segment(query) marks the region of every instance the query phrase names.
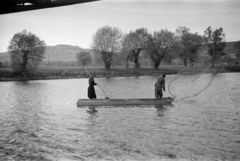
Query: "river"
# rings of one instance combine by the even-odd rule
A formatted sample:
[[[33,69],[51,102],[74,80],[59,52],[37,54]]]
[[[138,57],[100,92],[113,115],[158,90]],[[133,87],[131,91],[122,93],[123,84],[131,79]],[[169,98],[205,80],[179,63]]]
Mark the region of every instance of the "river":
[[[166,88],[172,92],[165,91],[163,96],[170,97],[173,92],[177,97],[175,101],[170,105],[165,105],[161,107],[147,106],[105,107],[97,108],[98,112],[94,114],[90,114],[86,112],[87,108],[77,108],[76,103],[79,98],[87,98],[88,79],[82,79],[48,80],[43,80],[23,82],[0,82],[0,160],[37,160],[41,161],[90,160],[240,160],[240,73],[223,73],[217,75],[208,88],[196,96],[185,99],[180,98],[192,92],[198,93],[196,87],[205,87],[204,82],[199,79],[192,81],[193,85],[185,82],[190,78],[186,76],[181,79],[171,82],[175,76],[166,76]],[[96,78],[96,82],[98,82],[110,98],[154,98],[154,84],[157,77],[143,76],[136,77]],[[98,98],[104,98],[102,91],[97,87],[95,87]],[[172,86],[168,88],[170,81]]]

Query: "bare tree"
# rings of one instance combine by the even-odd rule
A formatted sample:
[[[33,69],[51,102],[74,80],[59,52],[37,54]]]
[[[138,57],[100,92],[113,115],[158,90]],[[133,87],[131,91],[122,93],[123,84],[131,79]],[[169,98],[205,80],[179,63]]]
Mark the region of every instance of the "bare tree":
[[[135,63],[135,67],[134,68],[138,69],[140,67],[139,64],[138,58],[140,53],[143,49],[146,49],[146,47],[149,35],[147,29],[143,28],[140,28],[134,31],[130,31],[130,33],[126,35],[123,41],[123,49],[124,47],[126,51],[128,51],[127,61],[130,60],[131,60]]]
[[[148,44],[148,48],[147,50],[149,51],[151,60],[154,64],[154,68],[157,69],[158,69],[160,64],[162,61],[163,60],[168,63],[170,63],[173,57],[172,55],[174,48],[174,46],[176,42],[176,38],[174,37],[174,33],[171,32],[167,30],[161,30],[159,31],[155,31],[153,34],[153,36],[149,37]]]
[[[121,47],[122,34],[121,30],[115,27],[105,26],[100,28],[99,28],[93,36],[92,48],[95,52],[99,52],[101,54],[101,58],[105,65],[105,69],[108,70],[110,70],[113,54],[115,54],[120,51]]]

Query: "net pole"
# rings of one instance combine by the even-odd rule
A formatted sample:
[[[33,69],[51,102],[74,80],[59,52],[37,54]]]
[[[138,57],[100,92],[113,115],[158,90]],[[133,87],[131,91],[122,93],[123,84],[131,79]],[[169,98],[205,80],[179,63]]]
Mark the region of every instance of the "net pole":
[[[98,83],[97,84],[98,86],[106,97],[105,99],[109,99],[109,97],[107,95]],[[86,72],[87,72],[90,77],[92,77],[92,76],[84,66],[81,61],[79,61],[82,66]]]

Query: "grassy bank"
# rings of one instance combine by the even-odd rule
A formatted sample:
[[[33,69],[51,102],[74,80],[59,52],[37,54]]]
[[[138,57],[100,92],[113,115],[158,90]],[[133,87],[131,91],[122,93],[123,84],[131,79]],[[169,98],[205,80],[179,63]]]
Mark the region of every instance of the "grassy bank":
[[[83,69],[85,68],[77,67],[40,67],[38,71],[34,74],[30,76],[24,77],[20,76],[15,73],[8,67],[9,68],[0,68],[0,81],[7,81],[28,80],[37,80],[56,79],[60,79],[81,78],[88,78],[89,74]],[[165,74],[170,75],[176,74],[184,68],[185,67],[169,67],[165,66],[167,67],[160,67],[160,68],[156,70],[151,67],[143,67],[139,69],[135,69],[131,68],[130,69],[126,69],[122,67],[113,67],[110,71],[106,71],[103,67],[90,67],[86,68],[88,72],[92,75],[93,74],[97,77],[99,78],[104,77],[118,77],[139,76],[156,76],[161,74]],[[222,73],[227,72],[240,72],[240,66],[224,66],[221,71]],[[189,67],[184,69],[184,72],[188,74],[188,73],[192,72],[196,73],[200,73],[204,71],[205,67]],[[215,71],[220,68],[218,67],[214,68],[212,68],[208,71],[212,72],[215,70]]]

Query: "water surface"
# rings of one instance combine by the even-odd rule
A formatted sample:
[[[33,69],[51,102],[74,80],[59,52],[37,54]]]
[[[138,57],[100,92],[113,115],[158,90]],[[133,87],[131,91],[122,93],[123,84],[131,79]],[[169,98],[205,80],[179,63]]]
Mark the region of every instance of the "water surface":
[[[79,98],[87,98],[87,93],[88,79],[47,80],[22,82],[0,82],[0,160],[169,160],[240,160],[240,84],[240,74],[236,73],[230,73],[228,74],[219,74],[208,88],[195,97],[183,100],[180,99],[189,95],[206,86],[209,75],[205,75],[201,81],[190,82],[188,75],[171,84],[170,91],[178,96],[172,105],[166,105],[162,107],[147,106],[109,107],[104,107],[98,108],[98,112],[94,114],[89,114],[86,112],[87,108],[77,108],[76,103]],[[154,84],[157,77],[119,77],[117,78],[97,78],[96,80],[101,86],[110,98],[154,98]],[[98,98],[104,98],[105,96],[97,86],[96,91]],[[168,85],[174,76],[167,76],[166,83]],[[170,94],[167,90],[164,94],[167,98]]]

